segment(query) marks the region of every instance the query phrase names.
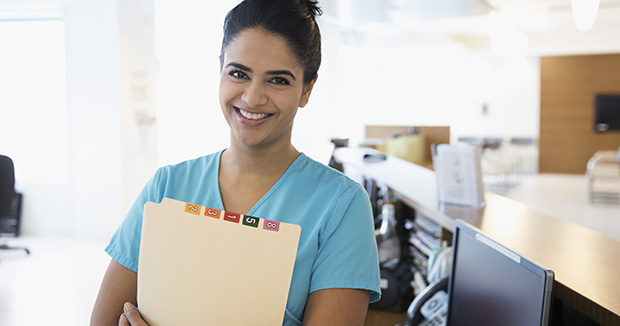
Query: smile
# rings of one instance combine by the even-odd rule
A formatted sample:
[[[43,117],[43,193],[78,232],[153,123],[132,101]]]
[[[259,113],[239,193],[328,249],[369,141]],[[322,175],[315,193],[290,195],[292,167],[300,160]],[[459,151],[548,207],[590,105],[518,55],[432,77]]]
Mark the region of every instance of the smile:
[[[262,113],[255,113],[249,112],[238,108],[234,108],[245,118],[251,120],[260,120],[266,118],[272,114]]]

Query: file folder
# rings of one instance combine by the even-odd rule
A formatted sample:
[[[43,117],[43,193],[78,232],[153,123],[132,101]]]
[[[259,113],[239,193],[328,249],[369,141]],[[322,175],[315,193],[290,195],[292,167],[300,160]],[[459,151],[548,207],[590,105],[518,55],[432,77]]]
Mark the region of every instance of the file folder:
[[[301,226],[211,208],[170,199],[165,197],[160,204],[149,202],[145,203],[138,270],[138,307],[145,321],[151,326],[164,325],[282,325],[301,230]]]

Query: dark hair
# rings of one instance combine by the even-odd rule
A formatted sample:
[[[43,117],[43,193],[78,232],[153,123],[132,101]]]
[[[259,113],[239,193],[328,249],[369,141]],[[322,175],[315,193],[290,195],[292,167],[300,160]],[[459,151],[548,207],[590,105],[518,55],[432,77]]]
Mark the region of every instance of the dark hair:
[[[222,68],[225,50],[231,41],[235,39],[239,33],[249,28],[262,28],[269,32],[284,38],[302,66],[304,70],[303,80],[306,85],[316,76],[321,62],[321,35],[315,17],[323,14],[316,0],[245,0],[228,12],[224,22],[224,33],[220,57],[220,68]]]

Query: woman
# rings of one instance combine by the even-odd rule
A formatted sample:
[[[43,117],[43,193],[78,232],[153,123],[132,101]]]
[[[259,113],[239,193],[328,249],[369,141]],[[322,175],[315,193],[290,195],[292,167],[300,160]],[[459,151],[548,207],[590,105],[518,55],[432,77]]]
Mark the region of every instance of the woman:
[[[320,33],[314,17],[321,12],[313,0],[246,0],[231,10],[226,17],[221,54],[220,105],[230,129],[230,146],[225,150],[158,170],[142,191],[106,250],[112,258],[105,275],[91,318],[91,325],[146,325],[135,306],[138,258],[143,208],[146,201],[159,202],[165,197],[229,211],[300,225],[302,229],[283,324],[290,325],[363,325],[368,303],[379,299],[379,270],[369,200],[363,188],[340,173],[314,161],[298,151],[291,143],[293,121],[298,108],[307,104],[317,77],[320,60]]]

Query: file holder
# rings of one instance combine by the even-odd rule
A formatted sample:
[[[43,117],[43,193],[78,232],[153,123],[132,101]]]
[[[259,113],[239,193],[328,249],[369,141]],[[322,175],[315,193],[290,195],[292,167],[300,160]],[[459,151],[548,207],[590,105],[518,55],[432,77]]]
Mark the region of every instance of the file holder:
[[[436,174],[438,194],[438,198],[441,203],[469,206],[480,208],[485,206],[484,191],[484,185],[482,180],[481,163],[481,148],[469,145],[432,144],[432,151],[433,164]]]

